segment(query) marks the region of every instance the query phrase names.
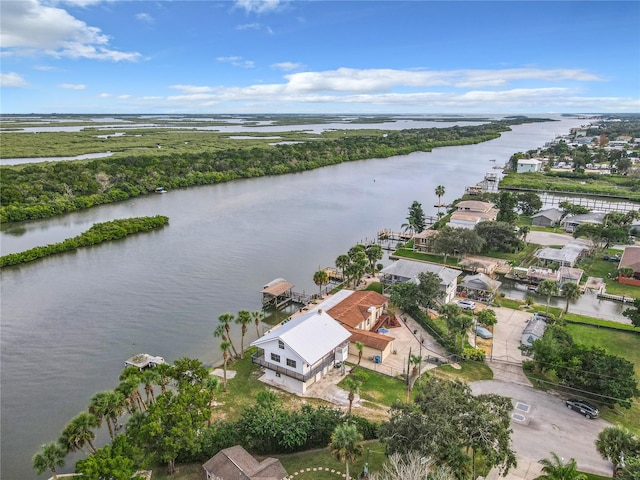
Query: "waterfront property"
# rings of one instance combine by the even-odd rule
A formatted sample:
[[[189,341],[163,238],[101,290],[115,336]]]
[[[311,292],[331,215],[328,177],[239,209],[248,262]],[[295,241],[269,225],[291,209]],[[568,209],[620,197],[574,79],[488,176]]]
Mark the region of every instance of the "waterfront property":
[[[522,159],[518,159],[516,172],[518,173],[539,172],[542,167],[542,161],[535,159],[520,158]]]
[[[278,459],[272,458],[266,458],[259,462],[241,446],[237,445],[222,450],[202,465],[204,472],[204,478],[208,480],[229,479],[258,480],[283,480],[290,477]]]
[[[126,367],[132,366],[137,368],[141,370],[154,367],[161,364],[164,364],[165,362],[164,358],[159,356],[153,356],[146,353],[134,355],[124,362]]]
[[[628,277],[619,276],[617,280],[621,283],[625,283],[635,285],[640,285],[640,246],[627,246],[624,251],[620,260],[619,269],[629,268],[634,272]]]
[[[567,232],[571,233],[580,225],[584,223],[596,224],[598,225],[602,224],[604,220],[605,214],[604,212],[590,212],[590,213],[565,217],[560,223],[560,224]]]
[[[561,267],[573,267],[585,255],[588,250],[587,246],[583,244],[575,242],[570,242],[559,249],[555,248],[547,247],[537,250],[534,254],[540,264],[545,265],[553,263]]]
[[[463,278],[458,288],[460,297],[461,296],[488,303],[492,302],[502,283],[482,273],[478,273],[474,275],[469,275]]]
[[[496,219],[498,212],[493,203],[471,200],[465,200],[456,204],[456,210],[451,214],[450,221],[446,224],[453,228],[464,228],[473,229],[480,221],[492,221]]]
[[[320,380],[335,364],[345,361],[348,357],[350,332],[323,310],[319,309],[293,318],[277,326],[250,344],[259,348],[257,352],[251,360],[265,369],[261,380],[298,394],[304,394],[310,385]]]
[[[429,253],[433,251],[435,239],[438,234],[438,230],[430,229],[426,229],[419,233],[415,234],[413,238],[414,242],[414,251],[425,253]]]
[[[459,270],[454,269],[437,264],[415,260],[403,259],[398,259],[391,264],[380,271],[381,282],[386,289],[397,283],[412,282],[416,283],[419,273],[433,273],[439,276],[441,280],[440,287],[443,293],[442,302],[447,303],[451,302],[456,295],[457,281],[462,272]]]
[[[554,227],[558,226],[564,215],[563,211],[559,209],[554,207],[539,211],[532,216],[532,226],[549,227]]]

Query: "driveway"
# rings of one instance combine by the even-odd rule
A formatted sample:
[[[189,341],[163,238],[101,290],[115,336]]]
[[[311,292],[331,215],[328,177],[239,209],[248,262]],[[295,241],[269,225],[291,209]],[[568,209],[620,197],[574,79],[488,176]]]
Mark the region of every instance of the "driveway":
[[[578,413],[567,409],[563,399],[558,396],[538,391],[530,387],[498,380],[476,381],[470,384],[474,394],[494,393],[512,398],[514,408],[511,421],[512,431],[512,445],[520,462],[524,465],[537,462],[541,459],[550,457],[550,452],[555,452],[563,459],[575,458],[580,470],[587,472],[610,477],[612,473],[612,465],[607,461],[602,459],[595,448],[595,441],[599,432],[610,424],[602,419],[589,420]]]
[[[581,243],[586,245],[590,245],[590,241],[583,239],[575,239],[571,234],[565,233],[556,233],[537,231],[532,231],[527,234],[527,242],[533,244],[544,246],[557,245],[563,246],[571,242]]]

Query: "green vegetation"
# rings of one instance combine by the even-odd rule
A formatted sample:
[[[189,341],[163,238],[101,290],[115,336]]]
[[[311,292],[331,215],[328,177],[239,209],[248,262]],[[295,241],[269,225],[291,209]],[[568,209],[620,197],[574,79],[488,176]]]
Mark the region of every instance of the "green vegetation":
[[[0,222],[10,222],[51,217],[59,214],[147,194],[160,186],[170,189],[224,182],[237,179],[299,172],[349,161],[373,158],[383,158],[419,151],[429,151],[436,147],[479,143],[496,138],[516,119],[473,126],[392,131],[382,134],[377,131],[363,131],[335,138],[294,144],[249,146],[198,147],[198,139],[184,140],[185,131],[154,130],[154,135],[165,135],[165,140],[153,137],[153,153],[127,155],[83,161],[71,161],[0,167],[0,174],[3,179],[3,188],[0,194]],[[64,135],[1,133],[4,154],[27,156],[26,145],[31,142],[40,142],[47,155],[77,153],[66,150],[59,152],[43,146],[62,141],[84,143],[87,132],[79,132],[83,135],[70,134],[71,139]],[[137,148],[147,133],[139,133],[143,137],[134,137]],[[192,132],[203,138],[211,133],[203,132]],[[109,139],[114,141],[131,137],[126,135]],[[105,144],[92,150],[105,151]],[[173,149],[163,148],[169,144],[174,145]]]
[[[55,244],[51,244],[43,247],[36,247],[22,252],[0,256],[0,268],[30,262],[47,256],[70,251],[89,246],[93,246],[108,241],[116,240],[135,233],[145,232],[165,226],[169,221],[168,217],[159,215],[152,217],[137,217],[117,220],[95,224],[86,231],[79,235]]]
[[[493,372],[490,367],[484,363],[480,362],[463,361],[458,363],[460,369],[457,369],[450,365],[444,365],[432,371],[434,375],[441,376],[450,380],[460,379],[466,382],[470,382],[484,380],[491,380],[493,377]]]
[[[598,195],[640,201],[640,189],[636,178],[623,175],[606,175],[569,172],[553,172],[543,173],[538,172],[524,174],[510,173],[500,180],[500,189],[513,190],[552,191],[576,193],[591,195]]]

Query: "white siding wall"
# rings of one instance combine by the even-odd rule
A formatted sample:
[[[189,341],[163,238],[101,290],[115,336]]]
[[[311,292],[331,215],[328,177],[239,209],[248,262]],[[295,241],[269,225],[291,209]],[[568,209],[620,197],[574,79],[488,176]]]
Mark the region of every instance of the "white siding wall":
[[[284,349],[279,348],[278,340],[274,340],[268,344],[264,345],[265,359],[268,362],[280,365],[282,368],[302,374],[306,373],[308,369],[305,362],[294,352],[284,345]],[[287,358],[295,362],[295,368],[287,364]],[[280,356],[280,361],[278,362],[272,358],[272,354]]]

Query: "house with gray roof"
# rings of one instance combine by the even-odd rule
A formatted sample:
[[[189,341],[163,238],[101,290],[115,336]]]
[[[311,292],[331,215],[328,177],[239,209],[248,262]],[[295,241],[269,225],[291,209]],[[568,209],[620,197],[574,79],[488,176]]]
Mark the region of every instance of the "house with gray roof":
[[[565,217],[560,223],[560,224],[566,231],[570,233],[574,231],[576,227],[584,223],[597,224],[602,224],[604,220],[606,214],[603,212],[590,212],[590,213]]]
[[[265,382],[278,386],[290,392],[303,395],[309,386],[318,381],[338,362],[344,362],[348,356],[350,332],[323,310],[319,309],[283,322],[250,344],[259,348],[258,352],[252,356],[252,361],[264,368],[264,374],[260,379]]]
[[[532,217],[532,225],[535,226],[550,227],[554,227],[558,225],[562,219],[564,214],[563,211],[557,208],[549,208],[536,213]]]
[[[482,273],[476,273],[478,274],[465,276],[460,283],[458,290],[461,296],[489,303],[493,300],[498,290],[502,283]]]
[[[531,347],[534,341],[542,337],[546,329],[547,325],[546,321],[543,318],[534,316],[529,320],[527,325],[524,329],[522,333],[521,340],[521,345],[527,347]]]
[[[441,279],[440,286],[443,293],[442,302],[445,303],[452,301],[455,296],[457,287],[457,278],[461,275],[461,271],[437,264],[415,260],[403,259],[398,259],[390,265],[382,269],[380,272],[381,283],[387,287],[399,283],[409,282],[418,283],[418,275],[421,273],[434,273]]]
[[[550,262],[556,263],[560,267],[574,267],[575,265],[585,253],[588,249],[587,245],[575,242],[570,242],[559,249],[550,247],[546,247],[538,250],[534,254],[538,261],[544,265],[548,264]]]

